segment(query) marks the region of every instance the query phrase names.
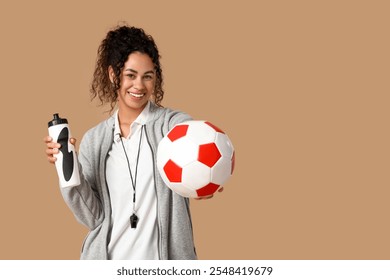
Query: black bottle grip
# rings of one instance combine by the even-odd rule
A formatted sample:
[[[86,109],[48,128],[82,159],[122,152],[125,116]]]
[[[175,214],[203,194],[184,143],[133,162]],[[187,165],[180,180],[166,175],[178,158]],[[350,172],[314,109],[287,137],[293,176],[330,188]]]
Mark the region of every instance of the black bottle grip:
[[[57,141],[61,146],[58,150],[63,154],[63,158],[62,165],[64,177],[65,180],[68,181],[70,180],[73,174],[74,164],[74,160],[73,151],[69,151],[69,131],[68,127],[64,127],[59,134]]]

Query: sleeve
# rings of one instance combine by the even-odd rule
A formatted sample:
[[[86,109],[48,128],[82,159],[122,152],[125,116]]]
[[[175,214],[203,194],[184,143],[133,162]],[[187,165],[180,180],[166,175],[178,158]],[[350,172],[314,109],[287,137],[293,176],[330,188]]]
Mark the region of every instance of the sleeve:
[[[99,192],[97,188],[96,177],[95,172],[97,172],[97,168],[91,163],[91,159],[95,156],[91,152],[91,145],[87,145],[88,141],[84,138],[81,142],[78,156],[80,177],[81,183],[79,186],[65,188],[61,188],[61,192],[65,202],[73,213],[77,221],[92,230],[102,223],[103,219],[103,209]]]
[[[168,119],[168,122],[165,123],[168,125],[167,129],[169,130],[173,128],[176,125],[183,122],[187,121],[192,120],[192,117],[186,113],[179,111],[169,111],[167,114],[166,118]]]

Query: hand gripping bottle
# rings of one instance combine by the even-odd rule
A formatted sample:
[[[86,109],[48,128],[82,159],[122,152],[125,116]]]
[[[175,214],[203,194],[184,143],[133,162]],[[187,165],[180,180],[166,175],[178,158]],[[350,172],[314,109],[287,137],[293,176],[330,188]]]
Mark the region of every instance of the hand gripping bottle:
[[[59,153],[54,155],[57,159],[55,163],[56,168],[59,179],[59,183],[62,188],[75,186],[80,185],[80,180],[78,164],[77,158],[74,145],[69,142],[71,136],[68,124],[67,119],[61,119],[57,113],[53,115],[53,119],[48,124],[49,135],[53,138],[53,142],[61,143],[61,147],[59,149]]]

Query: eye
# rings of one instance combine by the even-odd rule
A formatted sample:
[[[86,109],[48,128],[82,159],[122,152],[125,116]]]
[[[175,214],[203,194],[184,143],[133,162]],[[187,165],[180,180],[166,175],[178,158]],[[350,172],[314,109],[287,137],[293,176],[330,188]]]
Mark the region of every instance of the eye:
[[[130,73],[125,76],[129,77],[131,79],[135,79],[136,77],[134,74]]]
[[[153,78],[153,76],[151,75],[145,75],[144,78],[146,80],[152,80]]]

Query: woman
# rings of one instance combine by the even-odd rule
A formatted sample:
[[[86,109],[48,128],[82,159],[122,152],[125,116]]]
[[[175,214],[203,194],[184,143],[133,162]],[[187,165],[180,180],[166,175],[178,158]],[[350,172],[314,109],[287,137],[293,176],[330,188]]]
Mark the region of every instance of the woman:
[[[98,49],[98,56],[91,89],[92,97],[100,100],[102,104],[109,103],[113,113],[109,118],[87,132],[81,142],[78,156],[81,176],[81,186],[61,189],[62,195],[78,221],[88,227],[90,231],[83,244],[81,259],[196,259],[189,204],[189,200],[174,193],[165,186],[156,168],[156,151],[158,143],[175,124],[191,119],[187,114],[160,107],[164,92],[162,88],[163,79],[158,50],[152,37],[139,28],[125,26],[121,26],[109,32]],[[60,146],[48,136],[44,139],[47,146],[46,154],[50,163],[54,163]],[[71,144],[75,143],[76,139],[71,139]]]

